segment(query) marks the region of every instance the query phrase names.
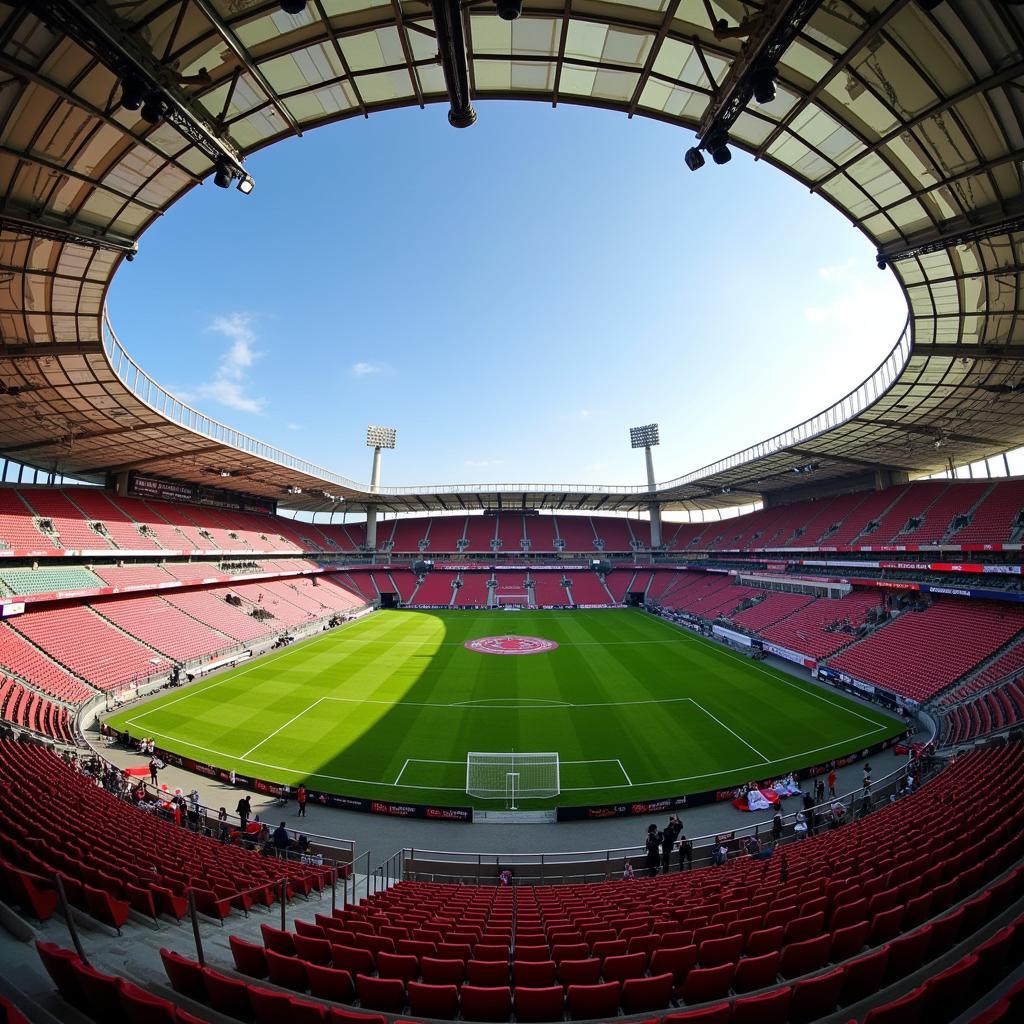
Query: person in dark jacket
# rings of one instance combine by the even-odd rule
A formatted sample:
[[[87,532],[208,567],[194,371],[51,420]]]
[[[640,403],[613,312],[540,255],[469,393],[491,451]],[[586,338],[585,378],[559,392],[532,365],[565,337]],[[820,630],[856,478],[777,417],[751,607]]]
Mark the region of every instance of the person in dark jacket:
[[[278,856],[282,858],[286,856],[287,850],[290,842],[286,824],[282,821],[273,834],[273,845]]]
[[[661,848],[664,838],[663,833],[659,832],[655,824],[650,824],[645,841],[646,861],[648,876],[653,878],[657,875],[661,852]]]
[[[251,805],[249,796],[246,795],[239,799],[236,808],[236,812],[240,820],[240,831],[245,834],[251,813]]]

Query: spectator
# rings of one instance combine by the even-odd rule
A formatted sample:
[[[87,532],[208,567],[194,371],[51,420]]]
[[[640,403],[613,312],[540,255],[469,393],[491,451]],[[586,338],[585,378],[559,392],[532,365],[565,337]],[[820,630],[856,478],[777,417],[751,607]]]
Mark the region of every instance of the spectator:
[[[155,756],[149,760],[149,771],[151,784],[155,787],[158,785],[158,772],[159,762]]]
[[[692,842],[681,831],[678,841],[678,857],[679,869],[683,870],[685,860],[687,868],[692,868],[692,861],[693,857],[692,846]]]
[[[824,803],[825,797],[825,781],[819,778],[815,785],[815,803],[819,805]]]
[[[632,865],[630,861],[625,861],[624,867],[622,876],[623,880],[633,880],[635,876]]]
[[[297,789],[296,794],[297,804],[298,808],[297,815],[304,818],[306,814],[307,792],[304,783],[300,783]]]
[[[219,836],[221,842],[227,842],[229,833],[229,828],[227,820],[227,813],[226,808],[222,806],[218,810]]]
[[[653,878],[657,875],[661,848],[663,840],[663,834],[659,832],[655,824],[650,824],[645,841],[646,861],[648,876]]]
[[[249,796],[245,795],[239,799],[236,808],[236,812],[240,820],[240,830],[245,834],[251,813],[251,804]]]
[[[671,854],[677,837],[683,829],[681,823],[676,815],[672,815],[663,831],[662,854],[662,873],[667,874],[670,869],[670,862]]]
[[[289,844],[289,838],[285,822],[281,822],[277,829],[273,832],[273,844],[278,857],[285,858]]]
[[[871,780],[872,768],[869,762],[865,762],[863,769],[863,780],[865,784],[869,784]]]
[[[713,850],[711,859],[714,865],[719,866],[726,864],[728,856],[728,848],[723,844],[717,844]]]
[[[828,779],[828,789],[829,797],[833,798],[836,796],[836,792],[835,785],[836,787],[837,775],[835,769],[833,768],[829,770]]]
[[[745,852],[751,857],[755,857],[761,852],[761,845],[757,837],[752,835],[745,840],[744,845]]]
[[[797,812],[794,828],[795,833],[799,839],[806,839],[808,832],[808,826],[805,812],[801,810]]]
[[[780,812],[776,812],[772,821],[772,832],[773,840],[775,843],[779,842],[782,836],[783,828],[783,820]]]

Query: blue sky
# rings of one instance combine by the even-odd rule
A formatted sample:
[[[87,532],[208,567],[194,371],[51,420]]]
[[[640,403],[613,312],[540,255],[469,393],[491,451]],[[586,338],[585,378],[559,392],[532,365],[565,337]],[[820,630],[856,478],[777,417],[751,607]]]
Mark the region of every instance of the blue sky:
[[[117,274],[109,300],[114,328],[141,365],[169,389],[220,420],[356,480],[368,479],[367,422],[397,426],[400,446],[386,457],[384,483],[506,482],[633,483],[643,478],[643,456],[628,449],[628,426],[657,420],[663,436],[655,467],[661,481],[699,467],[815,414],[869,373],[896,341],[906,314],[896,279],[875,269],[872,248],[835,210],[775,169],[737,152],[730,165],[689,173],[681,160],[690,135],[657,122],[569,106],[480,102],[478,124],[462,132],[448,127],[443,106],[386,113],[316,131],[249,157],[257,188],[249,197],[206,184],[189,194],[142,238],[140,257]]]

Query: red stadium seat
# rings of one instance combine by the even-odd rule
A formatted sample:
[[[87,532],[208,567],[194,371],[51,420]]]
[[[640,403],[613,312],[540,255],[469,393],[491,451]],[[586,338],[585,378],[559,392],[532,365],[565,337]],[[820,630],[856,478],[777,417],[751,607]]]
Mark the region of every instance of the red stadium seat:
[[[205,966],[202,971],[207,994],[207,1000],[214,1009],[223,1014],[243,1020],[251,1019],[253,1009],[249,996],[250,989],[246,983],[223,975]]]
[[[164,968],[172,987],[178,992],[200,1002],[204,1002],[206,998],[206,988],[201,968],[198,963],[182,956],[166,948],[160,948],[160,954]],[[262,955],[262,947],[253,947],[260,950]]]
[[[885,945],[859,958],[846,962],[843,966],[844,973],[839,1002],[843,1006],[852,1004],[870,996],[877,992],[883,983],[889,960],[889,946]]]
[[[378,975],[383,978],[396,978],[406,982],[419,978],[419,966],[417,958],[413,955],[382,952],[377,957]]]
[[[456,1017],[459,1007],[459,990],[455,984],[432,984],[410,981],[408,985],[408,995],[411,1014],[420,1017],[449,1020]]]
[[[176,1024],[175,1008],[173,1004],[128,982],[122,982],[120,989],[122,1014],[132,1024]],[[113,1018],[101,1018],[107,1020]]]
[[[537,962],[531,961],[522,962],[514,961],[512,967],[513,984],[517,987],[522,986],[537,988],[547,987],[555,983],[557,974],[557,965],[551,960]]]
[[[789,1019],[792,1024],[805,1024],[833,1013],[836,1009],[845,977],[843,968],[839,967],[825,973],[809,978],[797,981],[792,990],[792,999],[789,1009]]]
[[[931,1024],[947,1024],[966,1010],[974,1001],[974,983],[978,968],[978,956],[969,954],[951,966],[929,978],[924,984],[925,992],[922,1013],[923,1019]]]
[[[567,1008],[573,1020],[585,1020],[616,1016],[618,1011],[621,986],[617,981],[593,984],[569,984],[567,992]],[[464,1016],[469,1017],[464,1005]]]
[[[466,976],[468,983],[477,986],[491,987],[509,985],[509,965],[507,961],[485,961],[473,959],[468,962]]]
[[[603,961],[602,976],[605,981],[616,981],[621,982],[629,978],[639,978],[643,976],[646,970],[646,955],[641,952],[619,956],[609,956]]]
[[[861,921],[832,932],[829,959],[835,964],[859,953],[864,947],[871,924],[867,921]]]
[[[265,955],[269,978],[274,984],[294,991],[305,992],[308,986],[305,962],[294,956],[286,956],[276,952],[272,949],[265,949]]]
[[[828,934],[789,944],[783,947],[779,968],[779,973],[785,978],[790,979],[823,967],[828,961],[832,937]]]
[[[791,998],[791,990],[787,985],[765,993],[736,999],[733,1005],[732,1024],[786,1024]]]
[[[89,1015],[97,1022],[117,1020],[122,1016],[121,990],[123,982],[120,978],[106,974],[76,959],[71,965],[79,987],[85,997]]]
[[[229,943],[236,969],[240,972],[254,978],[261,979],[267,977],[268,969],[266,955],[268,951],[264,947],[242,940],[232,934],[229,938]]]
[[[882,1005],[871,1008],[865,1017],[863,1024],[918,1024],[924,1007],[925,987],[921,985],[905,995]]]
[[[444,959],[427,956],[423,956],[420,961],[421,976],[423,981],[430,984],[453,984],[460,985],[465,980],[466,972],[466,962],[460,959]]]
[[[576,985],[594,985],[600,980],[602,964],[598,958],[590,958],[581,960],[566,960],[558,964],[558,974],[559,980],[563,986]]]
[[[723,997],[728,994],[735,971],[735,964],[729,963],[707,968],[695,968],[688,973],[682,988],[682,997],[687,1004],[706,1002]]]
[[[779,950],[756,957],[746,957],[739,960],[737,964],[733,985],[734,990],[738,993],[749,992],[776,984],[781,953]]]
[[[399,979],[385,979],[358,973],[355,979],[357,993],[362,1008],[373,1010],[380,1010],[391,1013],[401,1013],[406,1006],[405,985]]]
[[[559,1021],[562,1017],[566,993],[560,985],[550,985],[538,987],[517,985],[514,991],[514,1009],[516,1020],[520,1022],[538,1022]]]
[[[279,1024],[284,1020],[290,1020],[292,998],[288,993],[249,985],[248,995],[257,1024]]]
[[[732,1006],[728,1001],[710,1006],[685,1012],[669,1014],[662,1019],[662,1024],[729,1024],[732,1012]]]
[[[669,1007],[673,992],[673,975],[667,972],[663,974],[640,978],[628,978],[623,982],[621,1001],[623,1013],[632,1014],[664,1009]]]
[[[343,969],[307,963],[306,968],[306,973],[311,994],[320,998],[338,1002],[348,1003],[352,1001],[354,994],[354,985],[352,977],[349,971]]]
[[[466,1020],[503,1022],[508,1019],[511,1009],[512,996],[509,986],[478,986],[466,983],[461,988],[462,1014]]]

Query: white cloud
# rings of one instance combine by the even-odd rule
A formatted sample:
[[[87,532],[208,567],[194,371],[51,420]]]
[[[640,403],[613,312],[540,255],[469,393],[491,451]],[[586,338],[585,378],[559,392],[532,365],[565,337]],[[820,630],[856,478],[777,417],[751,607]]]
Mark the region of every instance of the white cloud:
[[[906,304],[898,288],[894,287],[891,279],[872,266],[868,269],[852,262],[846,264],[819,268],[817,276],[828,285],[821,289],[817,301],[804,306],[803,313],[807,322],[827,328],[829,337],[840,341],[858,340],[862,345],[879,339],[890,344],[894,343],[906,316]]]
[[[229,339],[230,345],[220,356],[212,379],[198,386],[192,393],[193,397],[209,399],[237,411],[259,414],[265,406],[265,398],[249,394],[248,373],[261,354],[255,347],[255,334],[252,328],[252,316],[244,313],[234,313],[216,317],[207,329]]]
[[[285,425],[289,431],[298,431],[304,428],[301,423],[294,422],[287,422]]]
[[[478,469],[493,467],[504,465],[505,460],[501,459],[465,459],[464,464],[468,467]]]
[[[383,364],[367,361],[358,361],[352,365],[351,372],[356,376],[367,376],[381,373],[384,368]]]

